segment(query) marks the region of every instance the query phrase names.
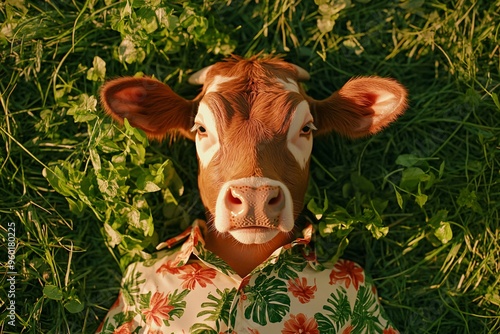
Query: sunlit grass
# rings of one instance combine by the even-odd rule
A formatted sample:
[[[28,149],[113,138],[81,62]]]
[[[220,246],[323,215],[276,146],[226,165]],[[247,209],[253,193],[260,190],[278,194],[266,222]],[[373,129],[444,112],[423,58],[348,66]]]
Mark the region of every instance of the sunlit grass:
[[[183,140],[162,144],[145,142],[140,133],[128,128],[117,128],[102,116],[96,97],[104,79],[139,73],[155,76],[189,99],[199,91],[186,83],[187,75],[232,53],[247,56],[259,53],[278,54],[310,71],[312,80],[304,84],[311,96],[323,99],[353,76],[378,75],[396,78],[410,89],[410,108],[398,122],[376,137],[351,141],[332,135],[315,141],[309,195],[321,208],[326,194],[329,205],[323,216],[343,222],[349,233],[344,256],[360,262],[375,279],[382,302],[392,320],[403,333],[497,333],[500,329],[500,212],[500,104],[497,97],[500,85],[499,1],[336,1],[243,1],[193,1],[188,3],[165,1],[97,1],[50,2],[10,0],[0,5],[0,136],[0,202],[2,255],[7,247],[8,222],[16,222],[16,328],[9,326],[7,313],[8,274],[2,275],[0,333],[93,333],[117,295],[123,267],[131,260],[146,257],[158,241],[175,234],[203,212],[196,188],[197,175],[194,145]],[[324,236],[319,242],[325,259],[335,255],[340,239],[333,236],[340,227],[320,225]],[[174,168],[184,186],[182,193],[178,181],[156,192],[146,184],[160,168],[164,179],[175,180]]]

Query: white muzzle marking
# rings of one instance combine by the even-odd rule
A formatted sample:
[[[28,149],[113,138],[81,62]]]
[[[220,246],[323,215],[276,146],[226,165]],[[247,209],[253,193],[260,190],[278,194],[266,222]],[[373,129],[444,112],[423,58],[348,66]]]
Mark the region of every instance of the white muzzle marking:
[[[293,204],[291,195],[289,190],[282,182],[262,177],[249,177],[226,182],[221,188],[216,203],[214,225],[217,231],[224,233],[229,233],[238,241],[244,244],[260,244],[265,243],[271,240],[280,232],[290,232],[294,227]],[[259,221],[257,217],[251,217],[258,220],[248,221],[243,224],[235,224],[233,218],[236,213],[232,212],[227,203],[227,196],[231,187],[246,187],[256,189],[266,187],[279,187],[284,198],[284,205],[280,210],[275,223],[269,223],[266,216],[262,219],[266,222]]]

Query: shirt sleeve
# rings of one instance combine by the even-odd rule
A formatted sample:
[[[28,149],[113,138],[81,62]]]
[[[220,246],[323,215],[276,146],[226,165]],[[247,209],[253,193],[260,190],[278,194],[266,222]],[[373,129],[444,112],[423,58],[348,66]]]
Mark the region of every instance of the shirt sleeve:
[[[131,333],[138,325],[138,317],[140,320],[140,316],[136,311],[134,299],[130,292],[138,289],[141,282],[140,275],[137,275],[137,263],[133,263],[127,268],[122,279],[120,291],[116,300],[109,310],[108,313],[96,332],[97,333]]]

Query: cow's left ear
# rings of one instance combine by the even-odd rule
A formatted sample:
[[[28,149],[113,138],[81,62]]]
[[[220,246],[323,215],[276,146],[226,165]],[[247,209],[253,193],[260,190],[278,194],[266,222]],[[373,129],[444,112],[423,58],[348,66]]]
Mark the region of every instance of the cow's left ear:
[[[352,79],[345,84],[339,91],[333,93],[329,98],[319,101],[311,99],[309,101],[317,130],[314,134],[319,135],[333,131],[351,138],[357,138],[377,133],[393,121],[407,109],[407,91],[401,84],[392,79],[373,77],[361,77]]]
[[[120,123],[123,123],[123,119],[127,118],[131,125],[144,130],[147,135],[150,139],[163,139],[168,133],[177,132],[189,139],[194,139],[194,135],[190,130],[193,125],[194,109],[197,105],[192,101],[184,99],[175,93],[170,87],[155,79],[147,78],[124,77],[106,82],[101,89],[101,102],[107,114]]]

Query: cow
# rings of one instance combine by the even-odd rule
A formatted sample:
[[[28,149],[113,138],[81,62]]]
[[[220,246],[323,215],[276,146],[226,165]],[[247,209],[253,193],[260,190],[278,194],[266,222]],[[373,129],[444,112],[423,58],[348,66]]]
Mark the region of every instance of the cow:
[[[403,113],[407,106],[407,91],[401,84],[392,79],[372,76],[353,78],[323,101],[308,96],[300,83],[310,78],[307,71],[278,57],[258,56],[247,58],[233,56],[194,73],[188,80],[193,84],[202,85],[201,93],[192,100],[184,99],[160,81],[146,77],[125,77],[109,81],[101,88],[101,100],[105,112],[120,124],[126,119],[132,126],[142,129],[150,139],[161,140],[169,136],[179,135],[194,141],[199,165],[198,184],[201,200],[206,210],[206,220],[196,220],[192,227],[177,237],[160,244],[152,260],[132,264],[125,273],[119,297],[98,330],[104,332],[175,332],[252,333],[339,332],[396,333],[381,307],[373,284],[358,264],[342,259],[328,268],[316,260],[312,239],[313,227],[302,215],[308,182],[310,160],[314,137],[334,132],[349,138],[364,137],[379,132]]]

